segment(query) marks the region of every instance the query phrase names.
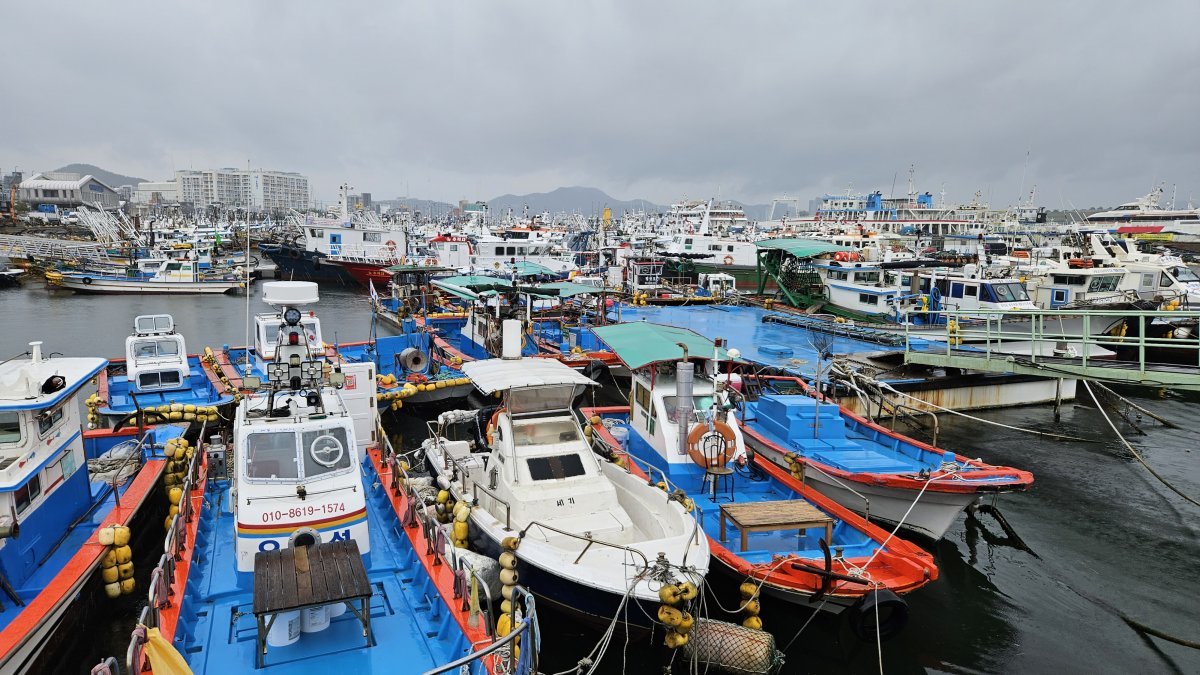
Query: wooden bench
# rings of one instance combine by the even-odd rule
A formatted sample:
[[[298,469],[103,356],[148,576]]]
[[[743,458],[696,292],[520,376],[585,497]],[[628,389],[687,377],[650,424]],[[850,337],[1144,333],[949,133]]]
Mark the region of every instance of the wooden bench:
[[[795,529],[802,531],[810,527],[824,527],[826,543],[832,544],[833,519],[803,499],[721,504],[720,509],[720,539],[723,543],[726,539],[726,520],[731,521],[740,531],[740,551],[747,551],[747,537],[750,532],[774,531]]]
[[[357,544],[354,539],[262,552],[255,554],[253,608],[257,623],[256,669],[262,668],[267,650],[266,637],[279,614],[314,607],[344,603],[359,619],[368,648],[372,643],[369,606],[372,590]]]

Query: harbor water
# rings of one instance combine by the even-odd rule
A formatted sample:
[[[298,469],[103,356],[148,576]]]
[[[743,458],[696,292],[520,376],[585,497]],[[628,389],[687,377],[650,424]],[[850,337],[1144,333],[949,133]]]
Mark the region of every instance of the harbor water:
[[[1012,426],[1096,439],[1089,443],[1057,441],[944,414],[938,444],[964,455],[1032,471],[1037,479],[1029,493],[1003,496],[995,504],[1021,541],[1012,538],[990,514],[962,518],[933,549],[940,571],[940,579],[910,596],[910,623],[902,635],[882,645],[882,667],[885,673],[1055,672],[1060,673],[1200,673],[1200,652],[1139,632],[1130,621],[1188,640],[1200,642],[1200,583],[1195,579],[1200,555],[1200,510],[1166,489],[1122,447],[1095,407],[1067,404],[1057,422],[1050,407],[1028,407],[978,413],[979,417]],[[28,341],[43,340],[45,354],[119,357],[136,314],[171,313],[193,352],[246,342],[245,298],[233,296],[126,297],[84,296],[47,290],[31,283],[24,289],[0,290],[0,359],[26,351]],[[1200,433],[1195,426],[1196,402],[1171,393],[1143,389],[1129,394],[1141,405],[1181,425],[1172,430],[1148,418],[1140,419],[1141,433],[1118,418],[1118,427],[1164,478],[1189,495],[1200,495]],[[764,603],[764,625],[787,650],[785,673],[879,673],[881,663],[874,645],[858,642],[831,620],[805,624],[806,616]],[[319,309],[328,342],[363,340],[370,336],[371,324],[366,295],[349,289],[323,288]],[[570,668],[595,645],[599,631],[585,627],[561,629],[555,622],[543,622],[544,673]],[[660,672],[618,636],[614,638],[602,663],[602,672]],[[133,616],[120,615],[111,626],[96,627],[90,652],[123,656]],[[251,312],[264,311],[266,307],[252,294]],[[711,618],[723,618],[714,603],[709,604]],[[675,672],[687,672],[686,664],[675,663]],[[927,440],[925,431],[906,430]]]

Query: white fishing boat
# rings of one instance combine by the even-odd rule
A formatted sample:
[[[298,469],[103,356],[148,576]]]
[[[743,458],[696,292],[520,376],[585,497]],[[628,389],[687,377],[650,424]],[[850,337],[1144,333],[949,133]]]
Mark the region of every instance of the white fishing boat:
[[[464,363],[464,370],[482,394],[503,396],[499,406],[485,411],[452,411],[441,415],[431,437],[422,445],[429,468],[456,501],[476,505],[469,511],[469,547],[492,558],[513,550],[520,582],[530,588],[539,600],[586,619],[606,624],[618,615],[633,626],[650,627],[660,601],[659,589],[665,584],[677,584],[694,598],[709,567],[708,541],[678,495],[662,491],[618,465],[601,460],[593,452],[570,407],[578,388],[594,385],[591,380],[555,360],[516,357],[515,337],[507,358]],[[489,415],[485,440],[478,436],[476,421]],[[460,439],[452,432],[463,427],[474,430]],[[519,330],[519,323],[511,320],[509,332]]]
[[[230,274],[201,270],[198,262],[194,260],[162,260],[154,274],[146,275],[137,270],[130,270],[125,277],[105,272],[81,271],[48,272],[45,277],[49,286],[69,289],[83,293],[112,294],[221,294],[238,292],[246,288],[246,280]]]

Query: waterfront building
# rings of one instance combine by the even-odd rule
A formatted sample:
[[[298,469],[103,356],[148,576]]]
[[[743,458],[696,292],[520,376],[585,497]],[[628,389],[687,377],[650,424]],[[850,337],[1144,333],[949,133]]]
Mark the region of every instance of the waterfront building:
[[[192,203],[197,209],[216,204],[264,210],[304,209],[309,206],[310,196],[308,178],[298,173],[263,170],[246,170],[230,168],[209,170],[176,170],[176,181],[179,201]]]
[[[116,190],[91,175],[82,175],[75,173],[48,172],[36,174],[19,184],[19,199],[35,207],[45,205],[61,208],[73,208],[83,205],[105,209],[118,209],[120,198]]]

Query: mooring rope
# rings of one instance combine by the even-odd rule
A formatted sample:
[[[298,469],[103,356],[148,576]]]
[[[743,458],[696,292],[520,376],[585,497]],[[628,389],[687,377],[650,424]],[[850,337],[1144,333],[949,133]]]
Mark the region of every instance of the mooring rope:
[[[1112,421],[1102,405],[1098,405],[1098,409],[1119,440],[1148,471],[1165,486],[1193,505],[1200,506],[1200,501],[1186,494],[1176,487],[1154,469],[1143,457],[1123,436]],[[1088,382],[1083,379],[1083,383],[1094,399],[1095,396]]]

